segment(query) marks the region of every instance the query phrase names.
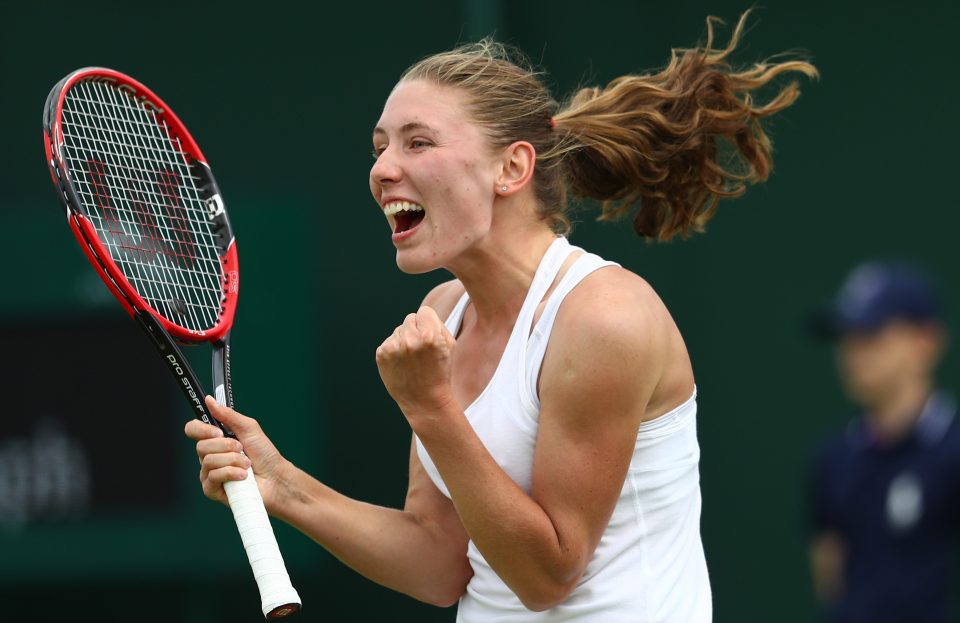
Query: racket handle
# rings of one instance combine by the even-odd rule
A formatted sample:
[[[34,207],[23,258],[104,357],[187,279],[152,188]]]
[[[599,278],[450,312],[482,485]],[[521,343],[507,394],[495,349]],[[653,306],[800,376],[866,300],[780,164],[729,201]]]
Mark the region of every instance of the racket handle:
[[[282,618],[298,612],[301,606],[300,597],[292,585],[286,569],[259,490],[252,469],[248,467],[248,475],[245,480],[227,482],[224,488],[261,596],[263,614],[268,619]]]

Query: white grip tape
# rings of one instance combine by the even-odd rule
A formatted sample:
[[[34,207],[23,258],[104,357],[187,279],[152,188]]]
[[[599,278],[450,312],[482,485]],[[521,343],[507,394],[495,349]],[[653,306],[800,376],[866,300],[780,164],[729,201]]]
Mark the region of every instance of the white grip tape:
[[[248,467],[248,475],[245,480],[227,482],[224,487],[237,526],[260,592],[264,617],[279,606],[295,603],[299,606],[301,602],[298,593],[292,586],[258,488],[252,469]]]

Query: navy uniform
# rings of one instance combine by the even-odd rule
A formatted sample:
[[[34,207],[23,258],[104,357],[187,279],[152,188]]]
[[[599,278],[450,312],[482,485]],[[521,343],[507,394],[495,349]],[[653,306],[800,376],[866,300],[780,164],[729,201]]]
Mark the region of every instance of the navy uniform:
[[[841,433],[827,441],[820,450],[814,464],[812,500],[813,527],[816,532],[833,531],[843,538],[846,548],[843,597],[830,609],[829,620],[836,623],[944,623],[947,619],[948,586],[952,568],[953,540],[960,528],[960,427],[955,400],[943,391],[930,396],[910,435],[892,445],[883,445],[872,438],[861,417],[855,420]]]
[[[895,440],[882,440],[871,434],[867,414],[862,414],[820,447],[813,463],[810,497],[814,535],[839,535],[844,547],[843,587],[837,602],[829,605],[828,620],[832,623],[945,623],[955,538],[960,528],[960,426],[955,399],[945,391],[932,392],[907,433]],[[927,275],[910,265],[869,263],[852,272],[832,305],[815,316],[813,329],[822,337],[833,338],[857,333],[870,334],[894,320],[940,324],[941,316],[938,297]]]

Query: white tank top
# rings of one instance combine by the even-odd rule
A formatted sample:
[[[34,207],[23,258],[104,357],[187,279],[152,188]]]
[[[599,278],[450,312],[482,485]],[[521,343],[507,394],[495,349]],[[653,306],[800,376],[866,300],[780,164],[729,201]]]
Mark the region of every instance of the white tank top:
[[[699,485],[699,448],[696,437],[696,393],[672,411],[640,426],[631,463],[612,517],[577,587],[565,602],[552,609],[539,613],[528,610],[490,567],[470,540],[467,554],[474,573],[459,604],[457,623],[575,622],[580,623],[705,623],[712,619],[711,593],[699,529],[701,501]],[[556,315],[565,296],[587,275],[600,268],[616,264],[585,252],[571,265],[547,301],[532,333],[530,327],[536,310],[570,253],[582,250],[570,245],[564,237],[558,237],[541,260],[499,364],[487,386],[464,413],[493,458],[525,492],[530,493],[534,448],[537,435],[540,404],[537,392],[537,380]],[[445,496],[451,495],[420,440],[416,439],[417,454],[430,478]],[[445,322],[452,335],[457,335],[469,296],[463,295]]]

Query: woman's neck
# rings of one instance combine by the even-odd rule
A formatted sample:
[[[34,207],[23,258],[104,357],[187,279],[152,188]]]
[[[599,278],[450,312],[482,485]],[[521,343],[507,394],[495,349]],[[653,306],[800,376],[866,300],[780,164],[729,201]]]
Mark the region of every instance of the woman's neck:
[[[492,329],[508,323],[512,326],[527,294],[537,269],[545,253],[556,238],[556,234],[542,226],[535,229],[516,229],[502,234],[490,236],[459,258],[457,264],[448,268],[463,283],[475,312],[476,323],[481,328],[488,327]]]

